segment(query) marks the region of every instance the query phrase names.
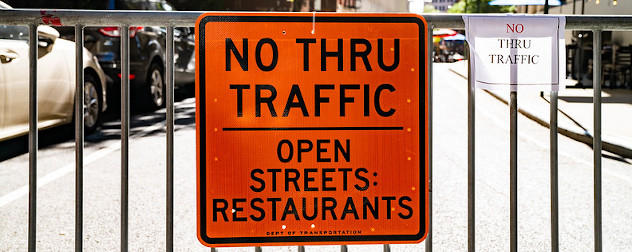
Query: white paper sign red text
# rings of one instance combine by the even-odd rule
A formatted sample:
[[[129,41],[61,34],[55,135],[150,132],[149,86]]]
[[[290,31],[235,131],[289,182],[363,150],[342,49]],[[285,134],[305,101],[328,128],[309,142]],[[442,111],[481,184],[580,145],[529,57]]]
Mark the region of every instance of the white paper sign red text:
[[[471,71],[474,83],[478,87],[491,90],[509,90],[513,91],[522,90],[555,91],[560,90],[560,83],[565,77],[565,68],[560,59],[565,59],[564,40],[565,18],[553,16],[549,17],[501,16],[465,16],[466,32],[471,54]]]

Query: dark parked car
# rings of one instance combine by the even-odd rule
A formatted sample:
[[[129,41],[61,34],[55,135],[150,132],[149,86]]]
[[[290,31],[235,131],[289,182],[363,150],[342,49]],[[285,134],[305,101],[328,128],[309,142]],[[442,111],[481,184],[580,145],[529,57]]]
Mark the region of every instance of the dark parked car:
[[[130,88],[132,92],[131,101],[154,108],[165,106],[165,92],[166,84],[164,80],[166,40],[166,29],[162,27],[146,27],[136,26],[129,29],[130,40],[129,44],[130,76]],[[99,63],[108,77],[109,82],[108,91],[112,100],[111,104],[120,104],[121,61],[120,52],[120,31],[118,27],[85,27],[85,47],[93,53],[98,59]],[[174,50],[175,72],[174,76],[176,89],[189,84],[193,84],[195,80],[194,33],[192,28],[175,28],[174,33]],[[170,11],[174,8],[165,1],[129,0],[120,4],[117,8],[129,10],[157,10]]]

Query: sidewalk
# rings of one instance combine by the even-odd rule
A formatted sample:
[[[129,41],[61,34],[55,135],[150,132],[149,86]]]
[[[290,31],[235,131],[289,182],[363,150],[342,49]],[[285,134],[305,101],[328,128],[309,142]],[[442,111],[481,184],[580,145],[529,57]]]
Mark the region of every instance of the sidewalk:
[[[602,149],[624,157],[632,158],[632,90],[624,89],[602,89]],[[593,89],[569,88],[576,84],[574,80],[566,80],[567,89],[558,92],[558,133],[587,144],[592,145],[594,128],[593,117]],[[519,92],[517,98],[519,112],[543,126],[550,127],[550,102],[549,92],[544,92],[544,97],[540,97],[539,92]],[[452,63],[450,70],[467,79],[467,61]],[[504,103],[508,104],[510,92],[485,91]]]

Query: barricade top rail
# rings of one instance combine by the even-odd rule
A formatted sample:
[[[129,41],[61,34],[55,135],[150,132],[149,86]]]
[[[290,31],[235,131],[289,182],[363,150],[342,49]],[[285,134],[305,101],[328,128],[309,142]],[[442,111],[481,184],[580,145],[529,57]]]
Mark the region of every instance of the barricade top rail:
[[[75,26],[75,35],[78,41],[82,41],[84,26],[158,26],[167,27],[166,48],[167,53],[165,73],[166,85],[167,172],[166,251],[173,251],[173,218],[174,214],[173,193],[173,143],[174,107],[173,103],[174,73],[173,55],[174,49],[174,27],[192,27],[200,15],[206,12],[198,11],[179,11],[175,12],[153,11],[22,9],[0,10],[0,24],[13,25],[29,25],[29,91],[29,218],[28,241],[29,251],[36,251],[37,173],[38,128],[37,121],[37,66],[38,58],[36,25],[45,24],[68,26]],[[602,30],[632,30],[632,15],[566,15],[566,30],[593,30],[593,53],[594,125],[593,146],[595,174],[594,185],[595,251],[602,251],[601,164],[602,147],[601,134],[601,76]],[[129,77],[129,40],[123,39],[121,43],[121,232],[121,251],[128,251],[129,151],[130,110]],[[83,250],[83,138],[81,114],[83,95],[83,71],[76,71],[77,95],[75,105],[76,152],[75,189],[76,194],[75,235],[75,251]],[[475,250],[475,116],[475,87],[468,84],[468,247],[470,252]],[[517,251],[518,231],[517,211],[518,207],[517,150],[517,96],[514,90],[511,94],[510,109],[510,159],[511,243],[512,251]],[[552,250],[556,252],[559,248],[557,161],[557,110],[557,90],[551,93],[551,110],[554,117],[551,121],[551,174],[551,199],[552,203],[551,222]],[[464,29],[463,14],[422,14],[432,28],[441,28]],[[83,42],[79,42],[75,44],[76,69],[81,69]],[[426,242],[426,251],[432,251],[432,217],[430,217],[430,228]],[[432,110],[429,111],[428,137],[432,147]],[[428,58],[429,82],[432,83],[432,58]],[[429,213],[432,214],[432,184],[429,184],[430,192],[428,200],[430,207]],[[430,107],[432,107],[432,84],[427,87]],[[513,14],[514,17],[527,16],[546,16],[542,15]],[[122,29],[121,37],[129,36],[127,29]],[[428,163],[432,164],[432,151],[430,150]],[[432,51],[433,43],[428,43],[428,50]],[[341,245],[341,251],[347,251],[346,245]],[[389,245],[384,245],[384,251],[390,251]],[[318,13],[316,19],[321,15],[330,15],[330,13]],[[432,180],[432,166],[430,165],[430,180]],[[305,251],[303,247],[299,247],[299,251]],[[433,34],[426,34],[431,39]],[[262,251],[259,247],[254,251]],[[492,14],[502,16],[507,14]],[[474,16],[482,14],[470,14]]]
[[[129,25],[158,26],[192,27],[199,16],[206,12],[198,11],[175,11],[171,12],[157,11],[142,11],[136,10],[132,11],[112,10],[67,10],[45,9],[9,9],[0,11],[0,22],[4,24],[18,25],[39,24],[48,24],[52,17],[62,25],[69,26],[80,24],[87,26],[106,26]],[[566,15],[566,29],[573,30],[632,30],[632,15]],[[464,29],[463,14],[422,14],[429,24],[436,28]],[[517,16],[535,16],[523,14],[513,14]]]

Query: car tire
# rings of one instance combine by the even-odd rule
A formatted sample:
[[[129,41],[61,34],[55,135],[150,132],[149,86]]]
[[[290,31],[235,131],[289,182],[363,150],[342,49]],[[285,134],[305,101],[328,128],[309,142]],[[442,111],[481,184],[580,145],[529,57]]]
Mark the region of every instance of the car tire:
[[[146,91],[145,92],[147,96],[148,104],[150,107],[155,109],[165,107],[166,100],[166,84],[164,78],[164,72],[162,66],[159,64],[154,62],[151,65],[148,72],[146,87]]]
[[[92,75],[86,74],[84,77],[84,105],[83,103],[84,113],[83,117],[84,119],[84,130],[85,134],[89,134],[94,133],[101,124],[102,116],[102,97],[101,86],[96,79]]]

